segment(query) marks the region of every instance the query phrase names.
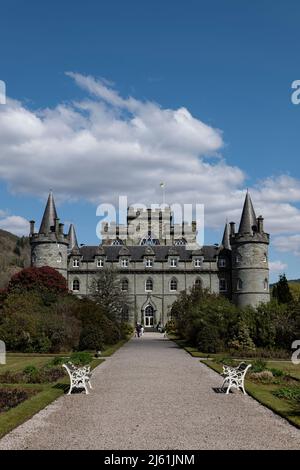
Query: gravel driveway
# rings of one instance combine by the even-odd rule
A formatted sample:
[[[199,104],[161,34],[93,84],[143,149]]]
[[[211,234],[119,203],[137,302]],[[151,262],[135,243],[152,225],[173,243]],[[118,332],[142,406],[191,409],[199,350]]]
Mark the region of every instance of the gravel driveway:
[[[247,396],[237,393],[226,395],[217,393],[212,389],[221,385],[221,377],[184,351],[176,347],[174,343],[165,339],[158,333],[147,333],[141,338],[134,338],[94,370],[93,389],[90,395],[76,394],[70,396],[64,395],[26,422],[0,440],[0,449],[196,449],[300,449],[300,431]]]

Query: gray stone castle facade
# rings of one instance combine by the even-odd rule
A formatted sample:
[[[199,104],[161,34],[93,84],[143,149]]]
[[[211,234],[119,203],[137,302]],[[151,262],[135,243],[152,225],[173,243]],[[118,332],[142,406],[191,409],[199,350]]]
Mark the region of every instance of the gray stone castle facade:
[[[266,302],[270,300],[268,258],[269,235],[264,232],[262,216],[256,217],[250,196],[246,195],[238,232],[234,222],[226,223],[221,244],[200,247],[196,240],[196,223],[181,228],[174,224],[170,208],[151,210],[127,209],[127,226],[103,223],[101,244],[97,246],[78,246],[74,225],[71,223],[68,234],[64,234],[64,224],[59,222],[52,192],[50,193],[40,227],[39,232],[35,232],[35,221],[30,221],[31,264],[36,267],[49,266],[58,270],[67,280],[70,291],[81,297],[89,296],[92,282],[106,265],[117,267],[121,290],[126,291],[129,301],[122,315],[132,323],[139,321],[149,328],[154,326],[159,322],[164,325],[170,317],[171,306],[181,291],[188,290],[194,285],[200,285],[212,292],[219,293],[227,297],[239,306],[256,306],[261,302]]]

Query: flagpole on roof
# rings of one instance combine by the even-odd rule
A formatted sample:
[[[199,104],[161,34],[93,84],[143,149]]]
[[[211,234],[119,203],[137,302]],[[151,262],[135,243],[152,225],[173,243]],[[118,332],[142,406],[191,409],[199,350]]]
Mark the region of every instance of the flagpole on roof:
[[[165,184],[166,183],[162,182],[160,184],[160,189],[161,187],[162,191],[163,205],[165,205]]]

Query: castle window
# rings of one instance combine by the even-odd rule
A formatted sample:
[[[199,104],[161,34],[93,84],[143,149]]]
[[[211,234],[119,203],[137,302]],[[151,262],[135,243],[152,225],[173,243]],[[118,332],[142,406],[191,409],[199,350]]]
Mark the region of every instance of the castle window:
[[[243,281],[240,279],[238,279],[237,282],[237,290],[239,290],[243,289]]]
[[[238,254],[237,253],[235,260],[237,264],[241,262],[241,256]]]
[[[187,242],[184,238],[176,240],[175,239],[174,245],[177,246],[184,246],[188,243]]]
[[[226,267],[226,259],[222,258],[220,258],[219,261],[219,267],[223,267],[222,268]]]
[[[170,261],[170,266],[173,267],[177,267],[178,263],[176,258],[171,258]]]
[[[201,267],[202,265],[202,259],[195,259],[194,262],[194,267],[197,268]]]
[[[264,290],[267,291],[268,289],[268,280],[266,277],[264,280]]]
[[[226,279],[222,278],[220,279],[219,280],[219,291],[222,292],[226,292],[227,290],[227,286]]]
[[[104,262],[103,259],[97,259],[97,267],[99,268],[104,266]]]
[[[145,286],[145,291],[148,292],[152,292],[153,290],[153,280],[150,278],[149,277],[146,281]]]
[[[196,279],[194,284],[196,288],[202,288],[202,282],[200,278],[198,278]]]
[[[127,268],[129,264],[128,259],[122,259],[121,262],[121,267],[123,268]]]
[[[153,267],[153,260],[151,259],[146,259],[145,266],[148,268]]]
[[[129,283],[127,279],[122,279],[121,288],[122,291],[128,291],[129,287]]]
[[[79,267],[79,259],[74,259],[73,262],[73,267]]]
[[[34,265],[36,263],[37,259],[37,257],[35,253],[33,253],[31,259],[31,264]]]
[[[158,245],[160,244],[158,239],[153,237],[150,232],[147,237],[142,239],[140,244],[143,245],[153,246]]]
[[[123,241],[118,238],[116,238],[116,239],[112,241],[111,245],[118,246],[123,245]]]
[[[72,289],[74,292],[78,292],[80,289],[80,281],[78,279],[74,279],[72,285]]]
[[[264,263],[266,263],[268,259],[267,258],[267,253],[264,253],[263,260]]]
[[[177,291],[177,289],[178,283],[176,278],[172,278],[170,282],[170,291],[173,292]]]

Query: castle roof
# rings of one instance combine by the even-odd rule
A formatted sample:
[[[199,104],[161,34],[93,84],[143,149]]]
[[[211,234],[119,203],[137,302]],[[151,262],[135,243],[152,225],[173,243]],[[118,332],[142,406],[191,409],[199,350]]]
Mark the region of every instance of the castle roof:
[[[69,233],[68,232],[69,245],[69,249],[71,249],[71,251],[74,247],[78,247],[78,245],[75,228],[73,224],[70,224]]]
[[[231,249],[230,240],[229,226],[227,222],[226,222],[223,235],[222,241],[221,245],[226,249],[230,250]]]
[[[111,245],[102,245],[107,261],[116,262],[118,261],[120,253],[120,247]],[[143,261],[145,254],[145,246],[127,246],[129,255],[131,257],[131,261]],[[167,261],[171,246],[162,246],[160,245],[151,247],[154,253],[156,261]],[[98,246],[82,246],[80,249],[80,253],[83,258],[83,261],[92,261],[97,254]],[[219,247],[212,245],[214,246],[203,246],[201,253],[205,261],[213,261],[219,252]],[[180,261],[191,261],[194,253],[193,250],[189,250],[184,246],[177,246],[176,250],[179,257]]]
[[[55,219],[57,219],[57,213],[53,196],[53,192],[50,192],[42,220],[39,231],[39,233],[48,234],[51,230],[51,226],[52,228],[55,224]]]
[[[257,227],[257,222],[255,213],[251,199],[248,190],[247,192],[243,208],[239,229],[239,234],[250,233],[254,232],[253,231],[253,227]]]

